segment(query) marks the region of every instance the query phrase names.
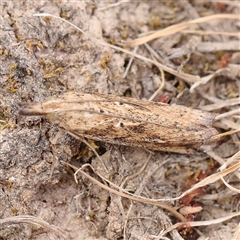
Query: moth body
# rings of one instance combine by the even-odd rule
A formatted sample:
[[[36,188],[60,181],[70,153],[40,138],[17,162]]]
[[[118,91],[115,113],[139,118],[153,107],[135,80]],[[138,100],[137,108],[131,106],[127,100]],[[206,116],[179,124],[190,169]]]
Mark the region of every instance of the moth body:
[[[215,115],[211,113],[176,105],[171,105],[116,96],[91,93],[81,93],[69,92],[55,99],[47,101],[43,103],[20,103],[21,108],[19,113],[23,115],[45,115],[51,120],[57,121],[62,128],[79,136],[99,141],[122,145],[131,146],[142,147],[150,150],[174,152],[186,154],[191,154],[200,151],[205,151],[210,150],[216,145],[216,141],[211,138],[218,133],[212,126]]]

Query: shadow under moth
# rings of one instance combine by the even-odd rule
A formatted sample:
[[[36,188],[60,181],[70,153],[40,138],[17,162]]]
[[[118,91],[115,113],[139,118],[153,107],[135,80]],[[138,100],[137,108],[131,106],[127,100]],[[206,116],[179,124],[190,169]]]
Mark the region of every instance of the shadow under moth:
[[[31,116],[34,115],[46,115],[49,120],[58,122],[60,127],[78,136],[104,142],[121,145],[129,146],[142,147],[150,150],[176,152],[176,153],[191,154],[201,151],[207,151],[212,149],[216,145],[216,141],[212,137],[219,133],[212,126],[215,115],[211,113],[182,106],[176,105],[171,105],[123,97],[93,93],[83,93],[69,92],[59,97],[42,103],[19,103],[20,109],[19,114]]]

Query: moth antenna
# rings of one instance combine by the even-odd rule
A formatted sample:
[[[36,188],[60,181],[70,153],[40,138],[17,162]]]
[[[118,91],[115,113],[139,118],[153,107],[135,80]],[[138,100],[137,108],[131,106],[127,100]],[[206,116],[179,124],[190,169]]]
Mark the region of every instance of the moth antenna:
[[[29,116],[36,115],[44,115],[46,114],[43,109],[42,106],[42,104],[38,103],[18,103],[19,108],[20,106],[19,113],[21,115]]]

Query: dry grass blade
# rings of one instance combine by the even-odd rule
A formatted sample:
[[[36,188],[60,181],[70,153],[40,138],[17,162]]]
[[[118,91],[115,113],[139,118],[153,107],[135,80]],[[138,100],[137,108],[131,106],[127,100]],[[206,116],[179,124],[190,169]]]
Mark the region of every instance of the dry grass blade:
[[[161,233],[161,236],[167,235],[166,234],[174,229],[181,227],[189,227],[204,226],[208,226],[214,224],[218,224],[225,221],[235,217],[240,216],[240,212],[235,213],[229,214],[227,216],[220,218],[211,220],[203,221],[197,221],[191,222],[179,223],[175,224]]]
[[[109,47],[118,51],[123,52],[139,59],[143,61],[151,63],[155,65],[163,70],[172,74],[190,83],[193,83],[201,81],[201,78],[198,76],[194,76],[189,74],[183,73],[181,73],[156,61],[150,59],[143,56],[127,50],[120,47],[115,46],[102,41],[95,38],[91,36],[75,25],[68,21],[62,18],[51,14],[45,13],[41,13],[37,14],[33,14],[33,16],[37,16],[46,17],[44,16],[56,18],[61,20],[67,23],[75,28],[82,33],[85,34],[94,41],[99,44],[104,46]]]
[[[97,39],[91,36],[75,25],[68,21],[60,17],[51,14],[45,13],[38,13],[40,14],[35,14],[32,16],[42,16],[40,17],[48,16],[59,19],[67,23],[75,28],[82,33],[85,34],[94,41],[99,44],[125,53],[131,56],[132,58],[135,57],[145,62],[148,62],[155,65],[160,69],[169,73],[173,74],[173,75],[182,79],[189,83],[193,83],[192,87],[190,88],[190,92],[192,92],[196,87],[200,85],[205,84],[212,79],[218,74],[227,70],[225,68],[217,70],[216,72],[207,76],[205,76],[201,78],[198,76],[196,76],[180,72],[162,64],[155,60],[150,59],[143,56],[127,50],[107,43],[103,41]],[[205,20],[211,18],[209,19],[213,19],[217,16],[221,16],[220,18],[224,16],[226,15],[214,15],[209,17],[204,17]],[[235,19],[237,15],[225,14],[228,16],[230,16]],[[192,20],[197,22],[198,20],[197,18],[196,20]]]
[[[25,215],[18,215],[20,216],[16,216],[3,219],[0,219],[0,225],[20,224],[23,223],[29,223],[43,228],[54,232],[60,236],[64,239],[69,239],[69,237],[64,231],[60,229],[55,226],[51,225],[47,222],[39,218],[33,216]]]
[[[228,166],[234,162],[238,162],[240,159],[240,151],[238,151],[238,152],[228,159],[227,160],[227,161],[223,163],[221,167],[220,166],[219,170],[222,171],[228,167],[226,166]]]
[[[240,124],[233,121],[234,120],[226,119],[222,119],[221,122],[222,123],[226,126],[227,126],[228,130],[230,127],[230,129],[239,130],[240,129],[239,125]]]
[[[234,99],[229,99],[222,101],[224,100],[219,100],[218,102],[211,104],[199,107],[201,108],[201,110],[207,111],[211,111],[225,107],[237,105],[240,103],[240,99],[238,98],[232,98]]]
[[[196,51],[202,53],[212,52],[223,51],[239,51],[240,41],[238,40],[230,40],[226,42],[202,42],[197,46]],[[224,68],[220,68],[220,69],[224,69],[227,73],[229,69],[231,72],[232,66],[234,64],[229,64],[228,66]]]
[[[190,88],[190,92],[193,92],[194,89],[201,85],[204,85],[205,84],[219,74],[226,71],[226,69],[225,68],[221,68],[219,69],[213,73],[203,77],[198,81],[193,84]]]
[[[194,185],[189,189],[183,193],[178,197],[169,199],[164,199],[170,201],[178,200],[182,198],[187,195],[193,191],[197,189],[205,186],[217,181],[223,177],[235,171],[239,168],[240,168],[240,162],[238,162],[238,163],[230,167],[229,168],[217,173],[211,175],[207,177],[201,181]],[[237,155],[236,153],[234,156]]]
[[[230,115],[240,114],[240,109],[235,109],[233,110],[232,110],[228,112],[221,114],[218,115],[218,117],[217,115],[215,119],[216,121],[226,117],[232,116]]]
[[[221,179],[225,185],[227,187],[231,190],[239,194],[240,192],[240,190],[233,187],[225,181],[223,177],[221,177]]]
[[[125,186],[126,182],[133,179],[143,171],[146,167],[150,160],[152,156],[152,153],[150,153],[149,156],[144,164],[137,172],[132,175],[126,177],[123,181],[120,186],[120,188],[123,188]]]
[[[235,171],[239,168],[240,168],[240,162],[230,167],[229,168],[217,173],[211,175],[204,179],[198,183],[194,185],[190,189],[183,193],[180,197],[182,197],[188,194],[194,190],[198,188],[200,188],[210,184],[217,181],[223,177]]]
[[[159,70],[161,74],[161,83],[157,90],[154,93],[149,99],[149,101],[155,100],[154,99],[160,92],[163,88],[164,88],[166,80],[165,79],[165,75],[163,69],[159,67]],[[155,50],[151,48],[148,44],[144,44],[144,45],[151,54],[153,59],[156,61],[158,60],[158,55]]]
[[[222,35],[235,37],[239,37],[240,39],[240,33],[230,32],[213,31],[208,31],[192,30],[185,30],[181,32],[191,34],[206,35],[215,35],[213,34]]]
[[[213,15],[200,18],[192,20],[192,21],[185,22],[173,25],[170,26],[164,29],[151,34],[147,36],[143,37],[130,41],[126,41],[125,40],[124,45],[133,47],[134,46],[143,44],[160,37],[166,36],[179,32],[188,27],[194,24],[206,22],[217,19],[239,19],[239,15],[235,14],[215,14],[217,15]]]
[[[235,133],[240,132],[240,129],[236,129],[238,130],[234,130],[222,133],[223,134],[218,134],[212,137],[212,139],[216,139],[214,140],[219,139],[225,136],[231,135]]]
[[[105,7],[99,8],[98,7],[97,11],[101,11],[106,10],[110,8],[116,7],[124,3],[127,3],[131,1],[129,0],[120,0],[120,1],[109,5]]]
[[[133,57],[132,55],[129,61],[125,71],[123,75],[123,78],[127,78],[126,77],[131,66],[133,62],[134,58],[134,55]],[[133,51],[134,54],[136,54],[138,49],[138,46],[136,46]]]
[[[71,167],[72,168],[76,171],[74,175],[75,177],[75,181],[78,182],[76,176],[79,172],[80,173],[86,177],[92,182],[96,184],[102,188],[110,192],[122,197],[127,198],[131,200],[148,204],[157,206],[166,210],[170,212],[176,216],[176,217],[182,221],[185,221],[185,218],[179,213],[174,209],[168,205],[154,201],[150,200],[152,199],[145,198],[129,195],[125,193],[118,191],[107,186],[103,184],[83,171],[82,168],[88,166],[93,170],[92,166],[88,164],[86,164],[80,168],[78,168],[68,163],[61,161],[64,164]],[[107,182],[119,189],[119,187],[112,183],[108,181]],[[106,180],[105,177],[104,180]]]
[[[240,238],[240,223],[237,228],[233,230],[236,232],[234,232],[234,236],[233,240],[239,240]]]

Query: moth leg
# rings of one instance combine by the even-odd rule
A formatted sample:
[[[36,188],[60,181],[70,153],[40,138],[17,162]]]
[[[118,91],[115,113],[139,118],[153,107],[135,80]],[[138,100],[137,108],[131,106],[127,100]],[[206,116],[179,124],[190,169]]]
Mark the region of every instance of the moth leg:
[[[107,174],[108,171],[109,173],[109,171],[104,163],[102,159],[97,152],[91,145],[92,144],[90,144],[86,141],[84,137],[79,136],[69,131],[66,131],[66,132],[77,139],[81,140],[81,141],[87,145],[94,153],[96,156],[100,161],[103,166],[103,167]]]

